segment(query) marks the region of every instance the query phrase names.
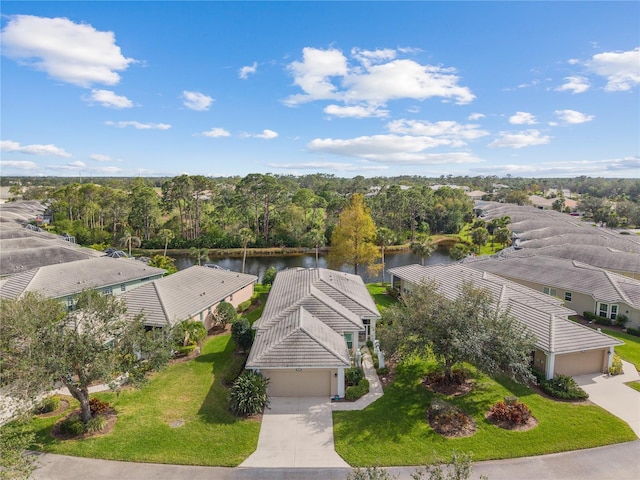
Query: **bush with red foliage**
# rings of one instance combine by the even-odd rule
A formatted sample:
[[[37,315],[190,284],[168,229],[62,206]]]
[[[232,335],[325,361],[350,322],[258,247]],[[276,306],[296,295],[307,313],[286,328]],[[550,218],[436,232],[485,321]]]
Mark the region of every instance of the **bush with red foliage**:
[[[91,398],[89,402],[90,406],[91,415],[94,416],[105,413],[110,410],[110,403],[102,401],[97,398]]]
[[[490,415],[496,422],[506,422],[515,425],[523,425],[527,423],[531,416],[531,412],[528,406],[521,402],[513,402],[508,403],[504,401],[499,401],[490,409]]]

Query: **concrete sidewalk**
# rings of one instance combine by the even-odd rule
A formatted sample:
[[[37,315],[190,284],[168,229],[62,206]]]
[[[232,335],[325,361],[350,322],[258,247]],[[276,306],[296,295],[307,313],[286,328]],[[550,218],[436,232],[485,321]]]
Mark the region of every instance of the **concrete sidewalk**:
[[[348,468],[349,466],[335,451],[334,444],[332,414],[330,399],[326,398],[300,397],[272,397],[270,403],[270,407],[264,412],[256,451],[243,462],[239,467],[270,468],[296,468],[331,467]]]
[[[587,392],[591,401],[628,423],[639,438],[640,436],[640,392],[629,387],[624,383],[640,380],[640,375],[633,364],[623,361],[623,374],[614,376],[600,373],[584,375],[574,377],[577,384]]]
[[[334,411],[355,410],[361,410],[368,406],[382,396],[383,396],[383,391],[370,354],[368,351],[363,354],[362,361],[363,368],[365,375],[370,384],[369,392],[354,402],[335,402],[331,404]]]

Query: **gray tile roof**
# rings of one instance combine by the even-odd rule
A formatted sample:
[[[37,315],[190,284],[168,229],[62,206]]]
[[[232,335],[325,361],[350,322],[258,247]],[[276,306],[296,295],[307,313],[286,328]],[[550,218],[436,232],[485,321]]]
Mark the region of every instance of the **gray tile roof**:
[[[474,261],[466,263],[469,267],[505,277],[531,282],[568,291],[586,294],[593,296],[594,300],[609,303],[623,302],[635,308],[640,308],[640,281],[602,269],[572,260],[567,260],[541,255],[529,256],[517,255],[479,258]]]
[[[98,289],[138,280],[143,281],[151,277],[162,276],[166,271],[162,269],[151,267],[141,262],[128,259],[114,259],[102,256],[78,261],[45,266],[36,269],[13,275],[4,280],[0,288],[0,298],[16,298],[28,291],[37,291],[50,298],[60,298],[72,295],[87,289]]]
[[[350,358],[344,337],[316,318],[302,307],[293,310],[270,328],[258,330],[247,362],[247,368],[279,368],[296,367],[300,368],[327,367],[348,367],[350,363]]]
[[[316,317],[338,332],[353,330],[364,330],[362,318],[378,318],[380,315],[360,276],[324,269],[314,269],[294,268],[278,272],[271,290],[261,318],[254,324],[254,328],[267,328],[280,321],[283,316],[287,316],[290,312],[302,306]]]
[[[173,325],[191,317],[226,299],[248,285],[257,282],[257,276],[200,266],[194,266],[154,281],[123,294],[122,298],[126,301],[129,315],[136,315],[140,313],[145,314],[145,324],[151,326]]]
[[[474,287],[487,289],[497,303],[508,309],[512,315],[526,326],[529,331],[536,336],[536,346],[545,352],[566,353],[605,347],[622,344],[618,340],[568,320],[567,317],[576,313],[562,306],[562,301],[531,289],[504,278],[473,268],[467,264],[454,264],[424,267],[419,265],[410,265],[389,269],[388,272],[399,278],[412,283],[435,281],[439,292],[452,300],[458,297],[463,281],[472,282]]]
[[[0,276],[11,275],[23,272],[44,266],[104,256],[102,252],[76,245],[63,240],[59,236],[44,232],[38,232],[27,229],[14,223],[1,223],[0,234]]]

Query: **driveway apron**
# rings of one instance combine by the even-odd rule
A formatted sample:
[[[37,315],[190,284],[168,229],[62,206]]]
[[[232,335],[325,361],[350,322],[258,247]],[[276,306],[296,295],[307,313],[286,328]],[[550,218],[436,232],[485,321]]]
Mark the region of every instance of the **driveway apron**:
[[[639,438],[640,436],[640,393],[623,383],[640,380],[640,375],[633,364],[623,361],[623,375],[610,376],[606,374],[590,374],[573,377],[578,385],[589,394],[589,400],[596,404],[628,423]]]
[[[257,450],[243,462],[240,467],[282,468],[335,467],[349,468],[348,464],[335,452],[333,432],[332,411],[330,400],[326,398],[300,397],[271,397],[270,408],[264,411]]]

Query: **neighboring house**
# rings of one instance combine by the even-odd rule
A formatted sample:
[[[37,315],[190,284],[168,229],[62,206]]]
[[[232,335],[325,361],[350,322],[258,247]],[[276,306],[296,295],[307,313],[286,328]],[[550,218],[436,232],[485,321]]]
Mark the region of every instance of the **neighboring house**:
[[[69,309],[73,311],[76,295],[87,289],[96,290],[109,295],[119,295],[163,276],[166,270],[149,266],[142,262],[130,259],[115,259],[104,256],[64,263],[44,266],[5,278],[0,281],[0,298],[11,299],[18,298],[30,291],[36,291],[49,298],[59,299],[65,303]]]
[[[439,292],[452,300],[456,299],[464,282],[471,282],[475,288],[487,289],[500,308],[505,308],[536,337],[535,350],[532,354],[533,365],[549,379],[558,374],[575,375],[599,372],[606,372],[611,365],[614,347],[624,342],[567,319],[576,312],[563,306],[562,301],[496,275],[472,268],[465,264],[427,266],[411,265],[389,269],[393,286],[408,295],[417,284],[434,281]]]
[[[202,322],[208,330],[213,324],[213,316],[219,303],[225,301],[237,308],[239,304],[250,299],[254,292],[254,286],[258,279],[257,276],[201,266],[192,266],[186,269],[153,281],[122,296],[126,303],[128,315],[144,314],[144,324],[149,327],[171,327],[185,320],[196,320]]]
[[[253,325],[256,336],[247,361],[246,368],[258,371],[270,379],[269,396],[335,396],[344,397],[345,389],[344,371],[351,366],[350,354],[356,350],[361,340],[375,339],[375,324],[380,315],[361,277],[356,275],[325,269],[294,268],[278,272],[268,297],[262,316]]]
[[[483,191],[477,190],[472,190],[474,191],[470,191],[466,192],[467,196],[474,200],[481,200],[487,193]]]
[[[618,315],[625,314],[629,319],[629,326],[640,327],[640,281],[602,269],[571,260],[565,260],[541,255],[529,256],[515,255],[479,258],[466,263],[469,267],[495,274],[562,300],[566,306],[580,314],[588,311],[615,321]]]

